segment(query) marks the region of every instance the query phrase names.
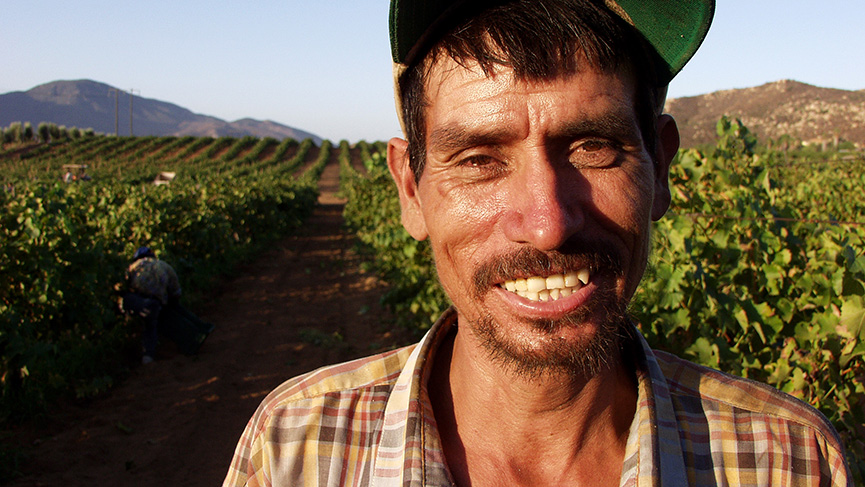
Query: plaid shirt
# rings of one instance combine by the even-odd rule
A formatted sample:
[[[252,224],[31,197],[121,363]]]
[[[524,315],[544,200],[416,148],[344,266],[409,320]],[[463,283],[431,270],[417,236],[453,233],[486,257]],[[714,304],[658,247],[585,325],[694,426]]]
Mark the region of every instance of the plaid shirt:
[[[456,312],[448,310],[418,345],[317,370],[285,382],[266,397],[246,427],[237,448],[223,486],[439,486],[454,485],[445,458],[425,386],[436,350],[456,322]],[[813,408],[770,387],[701,367],[665,353],[652,351],[641,337],[644,356],[638,363],[638,406],[630,431],[620,484],[624,487],[704,485],[771,486],[837,486],[852,485],[838,436],[827,420]]]

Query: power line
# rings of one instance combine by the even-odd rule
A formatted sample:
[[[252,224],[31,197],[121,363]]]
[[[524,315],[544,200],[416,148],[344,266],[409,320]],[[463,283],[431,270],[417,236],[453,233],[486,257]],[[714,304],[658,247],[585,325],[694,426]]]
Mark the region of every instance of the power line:
[[[129,125],[129,130],[130,136],[133,136],[133,104],[134,92],[137,91],[140,96],[140,90],[136,90],[131,88],[129,91],[129,100],[130,106],[129,110],[130,114]]]
[[[119,109],[118,105],[119,99],[119,92],[122,91],[115,88],[109,88],[108,95],[109,97],[113,91],[115,98],[115,136],[119,136]]]

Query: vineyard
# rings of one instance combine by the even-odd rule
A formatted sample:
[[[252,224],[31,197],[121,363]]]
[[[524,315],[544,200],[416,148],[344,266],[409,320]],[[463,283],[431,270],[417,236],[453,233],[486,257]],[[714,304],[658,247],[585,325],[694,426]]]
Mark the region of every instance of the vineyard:
[[[630,309],[651,345],[708,366],[770,384],[817,406],[834,424],[841,435],[858,485],[865,483],[865,192],[865,161],[860,155],[852,160],[839,154],[816,156],[806,150],[792,153],[757,150],[755,138],[739,123],[721,119],[716,147],[680,152],[671,169],[672,206],[667,215],[655,224],[650,265]],[[434,265],[428,245],[412,240],[400,225],[398,198],[382,158],[377,154],[367,161],[367,176],[356,176],[347,193],[346,219],[391,287],[383,299],[395,309],[401,322],[428,328],[448,302],[434,275]]]
[[[266,244],[296,229],[311,212],[318,196],[316,182],[333,147],[327,141],[317,148],[309,141],[242,138],[143,137],[131,138],[91,136],[31,146],[3,153],[0,229],[0,271],[5,285],[0,290],[0,375],[2,379],[3,419],[15,419],[41,410],[56,397],[71,393],[77,397],[89,397],[110,388],[123,364],[122,352],[131,345],[129,329],[117,316],[112,287],[122,279],[130,255],[138,245],[149,245],[178,270],[187,299],[193,301],[217,277],[260,250]]]
[[[186,300],[201,302],[215,280],[262,251],[270,243],[300,229],[314,209],[318,195],[318,180],[328,160],[338,160],[342,195],[347,199],[344,216],[368,262],[390,285],[382,301],[392,308],[400,326],[424,330],[449,303],[437,283],[429,246],[412,240],[400,225],[398,200],[383,158],[383,144],[338,144],[254,138],[112,137],[81,133],[68,137],[46,135],[39,143],[6,143],[0,154],[0,221],[0,380],[3,422],[11,422],[44,410],[60,397],[91,397],[105,392],[119,381],[137,341],[115,311],[113,290],[136,246],[149,245],[178,270]],[[816,160],[806,154],[761,150],[743,125],[722,119],[717,146],[680,152],[672,168],[673,207],[655,227],[653,261],[631,308],[650,344],[703,364],[768,383],[808,401],[829,417],[842,435],[857,482],[865,480],[865,272],[865,160],[825,155]]]

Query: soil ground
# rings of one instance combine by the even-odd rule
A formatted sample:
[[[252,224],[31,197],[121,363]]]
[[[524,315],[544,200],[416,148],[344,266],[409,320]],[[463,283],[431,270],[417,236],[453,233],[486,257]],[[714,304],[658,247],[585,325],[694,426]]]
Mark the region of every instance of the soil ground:
[[[134,368],[128,377],[108,394],[85,404],[66,404],[34,424],[24,425],[15,434],[27,449],[21,476],[8,485],[16,486],[82,486],[99,485],[128,486],[179,485],[192,487],[220,485],[227,471],[235,445],[245,425],[264,396],[282,381],[320,366],[374,353],[411,342],[406,332],[388,331],[389,318],[378,302],[385,286],[376,278],[359,270],[360,260],[352,250],[353,238],[342,229],[343,202],[337,198],[338,166],[334,156],[322,174],[320,205],[302,229],[235,273],[239,276],[218,285],[206,305],[194,310],[202,318],[217,326],[197,356],[189,357],[177,353],[170,343],[161,346],[157,362]]]

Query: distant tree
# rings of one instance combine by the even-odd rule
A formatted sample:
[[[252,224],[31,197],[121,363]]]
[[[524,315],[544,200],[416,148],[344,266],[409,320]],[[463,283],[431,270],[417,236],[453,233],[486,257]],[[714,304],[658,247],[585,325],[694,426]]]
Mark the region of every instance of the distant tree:
[[[60,138],[60,132],[58,126],[54,123],[49,123],[49,132],[51,140],[59,140]]]
[[[50,136],[48,124],[45,122],[40,122],[37,127],[38,136],[42,143],[46,143],[50,140]]]
[[[69,133],[67,127],[64,125],[62,125],[58,127],[58,137],[61,139],[69,139]]]
[[[95,132],[93,128],[88,128],[83,131],[83,135],[87,137],[91,137],[95,136]]]
[[[23,127],[22,136],[22,142],[28,142],[32,141],[34,133],[33,128],[30,122],[25,122]]]
[[[81,131],[78,127],[73,127],[70,132],[70,135],[72,139],[80,139],[82,135]]]
[[[22,126],[21,122],[14,122],[10,124],[10,125],[7,131],[8,137],[8,142],[20,142],[21,140]]]

